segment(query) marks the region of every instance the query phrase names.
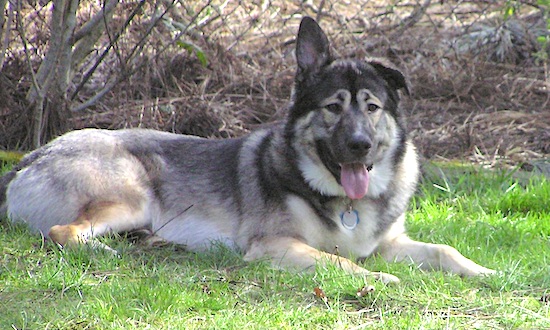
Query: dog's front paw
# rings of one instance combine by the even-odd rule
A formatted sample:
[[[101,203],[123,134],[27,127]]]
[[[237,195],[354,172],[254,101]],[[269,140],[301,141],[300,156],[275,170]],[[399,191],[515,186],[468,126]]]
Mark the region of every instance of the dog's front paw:
[[[492,275],[497,274],[497,271],[479,265],[475,265],[478,266],[470,269],[469,268],[465,275],[468,276],[488,276]]]
[[[371,276],[385,284],[395,283],[399,283],[400,279],[397,277],[391,274],[380,272],[373,272],[367,271],[367,276]]]

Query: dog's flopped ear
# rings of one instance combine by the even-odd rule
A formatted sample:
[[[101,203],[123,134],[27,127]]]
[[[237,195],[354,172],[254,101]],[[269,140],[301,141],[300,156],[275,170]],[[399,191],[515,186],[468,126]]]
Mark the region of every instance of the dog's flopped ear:
[[[326,65],[330,62],[330,55],[329,42],[327,37],[320,27],[312,17],[304,17],[301,22],[298,33],[296,45],[296,56],[298,67],[298,71],[297,80],[303,80],[304,75],[315,73],[322,67]]]
[[[378,73],[380,73],[385,80],[389,83],[389,85],[397,90],[404,89],[407,95],[410,95],[410,91],[408,82],[403,73],[392,65],[391,63],[382,59],[374,59],[367,62],[374,67]]]

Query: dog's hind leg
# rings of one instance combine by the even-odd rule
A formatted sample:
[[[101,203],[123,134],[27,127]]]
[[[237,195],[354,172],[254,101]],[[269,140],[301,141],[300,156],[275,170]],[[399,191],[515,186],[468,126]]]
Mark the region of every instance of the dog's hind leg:
[[[148,222],[144,203],[133,203],[106,201],[97,201],[86,204],[80,211],[76,220],[66,225],[56,225],[52,227],[49,232],[49,237],[55,242],[63,246],[73,244],[83,244],[93,242],[92,238],[108,234],[106,233],[128,231],[146,226]]]
[[[272,264],[277,267],[288,268],[296,268],[304,270],[313,269],[318,265],[334,264],[350,274],[356,274],[370,276],[375,278],[385,283],[391,283],[400,282],[396,276],[385,273],[368,271],[347,258],[321,251],[295,238],[287,237],[273,237],[259,240],[252,243],[244,258],[246,261],[250,261],[265,258],[269,258]]]

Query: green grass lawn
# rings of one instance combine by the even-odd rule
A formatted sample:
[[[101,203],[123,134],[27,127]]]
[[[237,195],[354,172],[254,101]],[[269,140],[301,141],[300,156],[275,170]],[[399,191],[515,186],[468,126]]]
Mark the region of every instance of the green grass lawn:
[[[408,214],[408,226],[411,236],[420,240],[453,245],[466,256],[487,267],[499,270],[500,274],[485,278],[464,278],[439,272],[426,272],[405,264],[388,263],[378,258],[367,259],[365,268],[392,273],[402,279],[400,284],[387,286],[373,280],[350,276],[335,268],[320,269],[313,273],[297,273],[273,269],[263,262],[245,264],[239,255],[220,247],[206,253],[189,253],[176,246],[151,248],[119,238],[109,238],[104,241],[120,252],[120,258],[104,251],[91,251],[86,247],[61,251],[51,243],[29,233],[26,228],[0,221],[0,329],[294,329],[483,329],[550,328],[550,182],[540,177],[525,178],[516,173],[488,172],[469,167],[430,167]],[[357,290],[368,284],[376,289],[360,298]],[[326,300],[313,293],[316,287],[324,292]]]

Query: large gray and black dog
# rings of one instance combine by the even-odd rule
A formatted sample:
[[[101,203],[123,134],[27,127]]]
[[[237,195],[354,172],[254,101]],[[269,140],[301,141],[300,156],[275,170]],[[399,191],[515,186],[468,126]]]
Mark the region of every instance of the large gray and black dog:
[[[466,258],[451,246],[423,243],[412,240],[405,234],[404,213],[415,190],[419,173],[415,150],[407,136],[399,103],[399,90],[409,91],[403,74],[382,60],[366,60],[332,59],[327,37],[314,20],[307,17],[301,21],[296,44],[297,71],[292,105],[284,121],[238,139],[212,140],[139,129],[112,131],[87,129],[68,133],[31,153],[0,180],[0,196],[12,221],[24,221],[33,229],[46,233],[59,244],[92,242],[94,237],[108,233],[147,228],[165,240],[182,244],[193,250],[206,248],[217,240],[243,252],[246,260],[268,258],[278,267],[310,268],[318,264],[334,263],[351,273],[370,274],[386,282],[399,281],[394,275],[369,272],[347,258],[363,258],[377,252],[389,261],[409,261],[425,268],[437,268],[464,275],[490,274],[494,272]]]

